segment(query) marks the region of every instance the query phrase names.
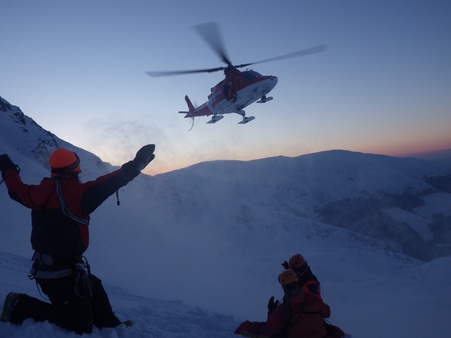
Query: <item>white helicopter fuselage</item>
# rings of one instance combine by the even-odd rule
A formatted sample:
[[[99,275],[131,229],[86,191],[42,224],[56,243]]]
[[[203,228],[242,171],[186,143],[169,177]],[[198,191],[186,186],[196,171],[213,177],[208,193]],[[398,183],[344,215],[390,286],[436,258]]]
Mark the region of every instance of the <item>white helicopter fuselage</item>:
[[[237,94],[235,99],[231,100],[226,99],[223,95],[213,95],[206,104],[213,115],[219,114],[238,113],[251,104],[263,98],[262,102],[266,102],[265,99],[266,95],[275,87],[278,81],[277,77],[273,76],[263,76],[242,87],[237,89]]]

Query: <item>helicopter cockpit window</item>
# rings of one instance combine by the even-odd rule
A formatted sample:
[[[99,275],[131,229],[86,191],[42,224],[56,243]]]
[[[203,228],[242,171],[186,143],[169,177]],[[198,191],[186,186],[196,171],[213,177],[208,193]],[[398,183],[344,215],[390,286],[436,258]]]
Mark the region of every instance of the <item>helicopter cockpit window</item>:
[[[263,76],[257,72],[250,70],[243,72],[244,77],[248,80],[252,80],[256,78]]]

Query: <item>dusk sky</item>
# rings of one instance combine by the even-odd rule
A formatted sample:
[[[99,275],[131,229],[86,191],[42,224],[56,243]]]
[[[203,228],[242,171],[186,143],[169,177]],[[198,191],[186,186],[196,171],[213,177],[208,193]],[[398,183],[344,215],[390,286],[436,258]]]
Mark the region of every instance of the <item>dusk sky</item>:
[[[105,161],[118,165],[130,159],[144,143],[157,144],[156,159],[147,173],[156,174],[211,160],[248,160],[282,155],[293,156],[333,149],[392,155],[402,155],[451,148],[451,2],[447,0],[395,0],[263,1],[248,0],[210,1],[90,0],[68,1],[0,0],[0,95],[57,136],[98,155]],[[210,117],[196,118],[194,128],[190,131],[191,121],[177,112],[186,109],[185,94],[198,106],[206,101],[211,88],[224,78],[222,72],[152,78],[145,73],[151,71],[208,68],[223,66],[216,55],[191,26],[207,22],[218,22],[229,58],[235,64],[254,62],[327,43],[326,52],[301,57],[253,65],[252,69],[264,75],[276,75],[279,82],[271,93],[272,101],[247,107],[246,113],[257,118],[246,125],[239,125],[240,116],[232,113],[214,125],[206,124]]]

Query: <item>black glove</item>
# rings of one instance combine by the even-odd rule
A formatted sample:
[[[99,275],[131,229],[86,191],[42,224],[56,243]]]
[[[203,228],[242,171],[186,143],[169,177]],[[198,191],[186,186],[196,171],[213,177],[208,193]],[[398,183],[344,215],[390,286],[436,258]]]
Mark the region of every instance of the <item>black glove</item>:
[[[268,306],[268,315],[272,313],[279,305],[279,300],[275,301],[274,300],[274,296],[273,296],[269,299],[268,303],[267,308]]]
[[[3,154],[1,155],[0,156],[0,170],[2,174],[2,179],[4,175],[4,174],[7,169],[14,169],[17,171],[18,171],[18,167],[12,162],[8,155],[4,154]]]
[[[284,261],[281,265],[286,269],[290,269],[290,266],[288,262],[286,261]]]
[[[133,160],[126,163],[122,166],[122,169],[126,175],[129,180],[131,180],[138,176],[142,169],[143,169],[156,157],[153,153],[155,149],[155,145],[149,144],[150,145],[143,146],[137,153]]]
[[[139,171],[143,170],[155,157],[154,153],[153,155],[155,149],[155,145],[154,144],[150,144],[145,146],[144,146],[137,152],[135,157],[133,161],[132,161],[136,166]]]

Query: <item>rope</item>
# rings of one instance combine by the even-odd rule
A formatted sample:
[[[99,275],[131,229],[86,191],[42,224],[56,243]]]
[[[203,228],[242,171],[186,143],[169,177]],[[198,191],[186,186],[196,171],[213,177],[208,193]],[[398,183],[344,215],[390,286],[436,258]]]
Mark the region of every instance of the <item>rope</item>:
[[[77,222],[81,224],[88,225],[89,225],[89,219],[90,218],[86,219],[73,215],[68,208],[64,200],[62,193],[61,185],[58,179],[54,179],[58,196],[59,202],[60,202],[60,206],[64,214],[64,215]]]

